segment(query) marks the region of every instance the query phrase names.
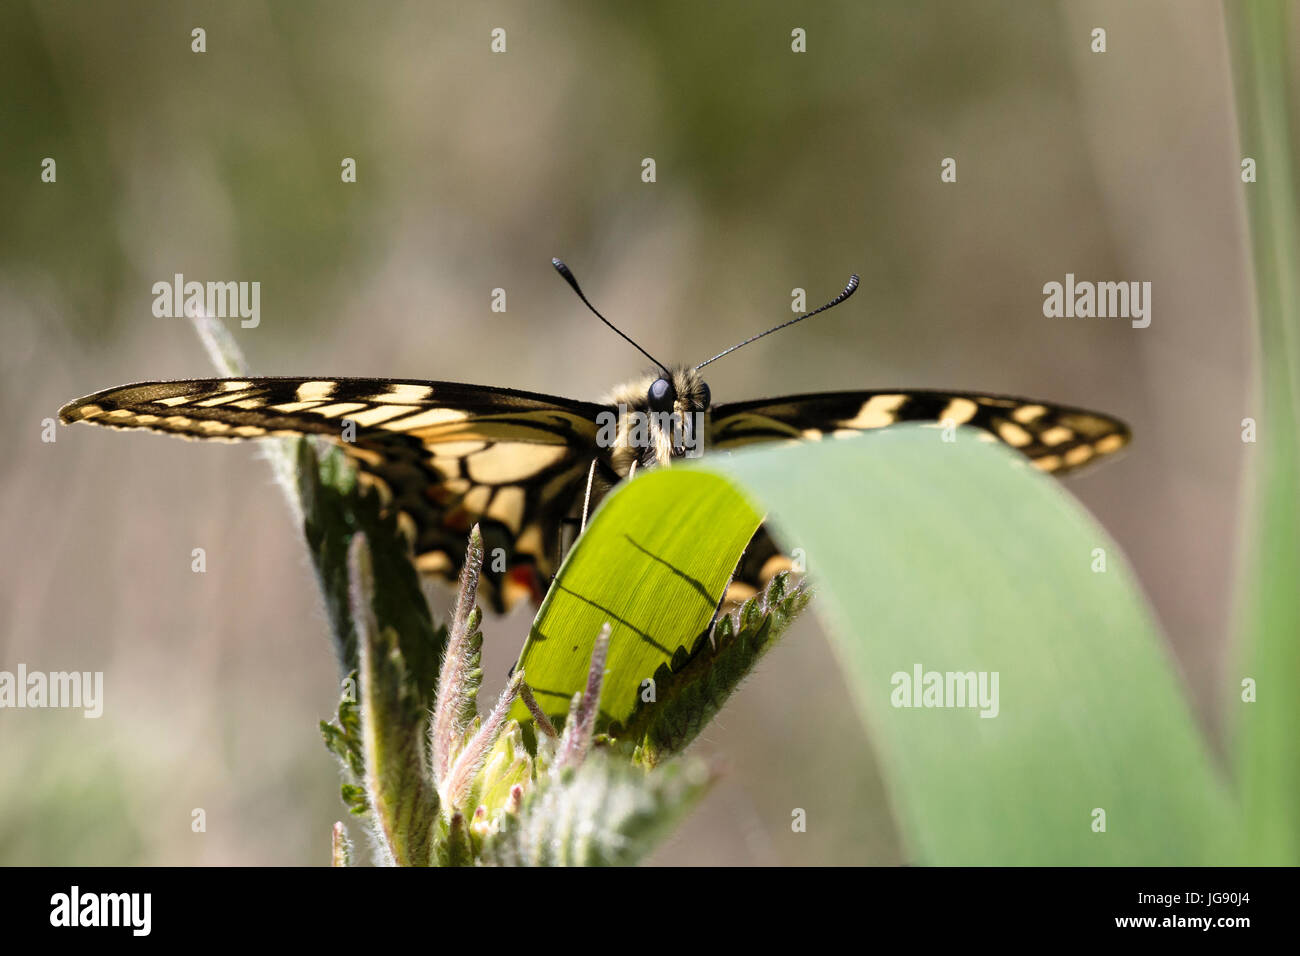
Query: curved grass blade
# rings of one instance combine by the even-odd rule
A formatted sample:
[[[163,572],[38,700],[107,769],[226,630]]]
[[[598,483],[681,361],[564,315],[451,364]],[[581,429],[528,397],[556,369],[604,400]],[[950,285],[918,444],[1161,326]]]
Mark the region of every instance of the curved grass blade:
[[[1241,859],[1241,820],[1201,738],[1173,667],[1139,589],[1116,544],[1063,489],[1005,447],[986,444],[960,430],[956,442],[943,442],[940,429],[904,426],[844,440],[755,450],[705,461],[703,468],[730,476],[772,511],[770,521],[785,547],[803,549],[822,616],[863,720],[874,738],[904,840],[916,862],[933,864],[1231,864]],[[939,702],[957,703],[957,680],[948,694],[946,673],[969,674],[998,678],[997,696],[981,706],[898,707],[918,668],[946,675]],[[789,701],[789,720],[799,719],[798,701]],[[828,674],[828,693],[839,683]]]

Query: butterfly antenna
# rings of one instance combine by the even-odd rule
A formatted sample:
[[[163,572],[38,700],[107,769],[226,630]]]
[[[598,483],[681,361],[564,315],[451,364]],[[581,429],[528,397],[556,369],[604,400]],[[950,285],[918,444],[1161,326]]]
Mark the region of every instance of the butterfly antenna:
[[[778,325],[729,348],[696,366],[696,371],[726,355],[765,336],[816,315],[844,302],[856,291],[859,285],[859,275],[853,274],[849,279],[843,291],[832,300],[819,308]]]
[[[653,363],[661,368],[665,374],[671,377],[671,373],[665,365],[657,360],[639,345],[605,318],[590,302],[582,291],[576,279],[565,263],[557,258],[552,258],[552,264],[557,271],[565,280],[588,308],[603,322],[610,328],[649,359]]]

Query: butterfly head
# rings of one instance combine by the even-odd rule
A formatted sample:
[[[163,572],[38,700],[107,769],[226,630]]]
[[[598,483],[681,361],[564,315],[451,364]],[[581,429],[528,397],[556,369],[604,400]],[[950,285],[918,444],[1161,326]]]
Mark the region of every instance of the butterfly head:
[[[691,367],[679,366],[665,374],[661,369],[647,377],[652,379],[646,390],[644,399],[647,409],[652,412],[685,414],[707,411],[711,403],[710,389],[698,371]]]
[[[614,408],[605,413],[609,427],[603,426],[597,440],[612,446],[612,464],[620,476],[628,476],[634,466],[668,465],[674,458],[697,457],[702,454],[711,399],[699,370],[726,355],[765,336],[832,308],[850,297],[858,288],[859,276],[852,275],[843,291],[827,304],[752,336],[695,366],[667,367],[609,321],[588,300],[569,268],[559,258],[552,258],[552,265],[596,317],[656,365],[658,369],[642,379],[616,390],[607,400]]]
[[[699,456],[702,452],[711,397],[709,388],[698,371],[688,366],[679,366],[665,370],[655,370],[615,390],[605,399],[617,416],[617,433],[611,436],[614,446],[612,462],[618,474],[627,475],[634,460],[639,468],[670,464],[673,459]]]

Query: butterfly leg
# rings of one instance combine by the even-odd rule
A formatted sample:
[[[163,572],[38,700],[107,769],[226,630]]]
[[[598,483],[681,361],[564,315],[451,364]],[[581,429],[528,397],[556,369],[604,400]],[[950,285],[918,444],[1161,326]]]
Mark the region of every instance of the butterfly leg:
[[[592,486],[595,475],[598,462],[597,459],[593,459],[588,473],[579,534],[584,531],[588,516],[591,500]]]

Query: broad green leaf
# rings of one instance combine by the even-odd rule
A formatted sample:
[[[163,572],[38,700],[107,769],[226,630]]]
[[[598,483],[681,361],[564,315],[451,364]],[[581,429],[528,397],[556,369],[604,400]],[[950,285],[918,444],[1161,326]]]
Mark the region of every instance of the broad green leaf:
[[[1119,548],[1055,480],[1039,473],[1016,453],[960,433],[956,442],[944,442],[937,428],[902,427],[842,440],[756,450],[704,460],[704,468],[731,476],[770,511],[776,532],[786,549],[802,548],[819,596],[812,604],[827,623],[846,681],[875,743],[905,842],[915,862],[932,864],[1222,864],[1236,862],[1240,849],[1240,820],[1210,760],[1164,646]],[[918,666],[924,671],[998,674],[997,716],[982,717],[980,708],[905,708],[892,705],[897,675],[911,676]],[[827,674],[825,692],[837,692],[841,678]],[[1105,812],[1105,832],[1093,832],[1098,809]],[[800,707],[790,701],[786,720],[800,720]]]
[[[1238,718],[1238,757],[1252,862],[1288,865],[1300,864],[1300,698],[1292,690],[1300,669],[1300,459],[1300,207],[1295,186],[1300,170],[1293,139],[1300,101],[1294,88],[1295,5],[1281,0],[1226,4],[1225,9],[1234,40],[1235,83],[1241,128],[1241,154],[1256,159],[1259,181],[1241,186],[1250,219],[1262,380],[1257,417],[1258,443],[1241,446],[1253,452],[1254,490],[1245,565],[1240,591],[1244,638],[1240,665],[1230,684],[1229,714]],[[1256,683],[1254,701],[1243,700],[1245,679]]]
[[[606,678],[601,700],[603,720],[625,721],[636,706],[640,684],[682,649],[679,660],[704,639],[735,564],[761,521],[759,513],[720,476],[675,467],[641,475],[604,501],[564,562],[533,623],[519,661],[542,708],[549,715],[566,715],[571,697],[585,686],[594,641],[606,621],[612,626]],[[517,704],[511,715],[522,723],[530,718],[524,704]]]

